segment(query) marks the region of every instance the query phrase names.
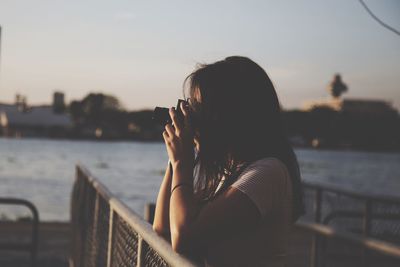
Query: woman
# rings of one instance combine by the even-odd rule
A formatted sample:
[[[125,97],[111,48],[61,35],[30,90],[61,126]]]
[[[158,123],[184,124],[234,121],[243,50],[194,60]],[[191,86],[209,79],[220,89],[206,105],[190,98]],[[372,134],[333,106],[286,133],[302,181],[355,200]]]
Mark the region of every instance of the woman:
[[[169,109],[173,124],[167,124],[163,134],[170,162],[160,189],[157,201],[153,229],[170,241],[174,250],[185,255],[204,262],[210,266],[284,266],[291,224],[303,213],[302,196],[298,163],[283,129],[278,98],[272,83],[263,69],[249,58],[234,56],[212,64],[202,65],[185,79],[185,83],[188,87],[189,100],[180,107],[183,113],[182,119],[174,108]]]

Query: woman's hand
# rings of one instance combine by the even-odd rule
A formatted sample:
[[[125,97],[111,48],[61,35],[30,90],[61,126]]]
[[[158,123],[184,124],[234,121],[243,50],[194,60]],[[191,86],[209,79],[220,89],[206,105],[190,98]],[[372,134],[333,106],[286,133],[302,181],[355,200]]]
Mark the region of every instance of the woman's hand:
[[[193,170],[194,160],[194,142],[193,131],[190,124],[188,107],[186,102],[182,102],[180,107],[184,116],[182,121],[178,118],[176,110],[172,107],[169,112],[174,126],[167,124],[163,133],[163,137],[165,142],[169,158],[173,169],[180,167],[189,170]]]

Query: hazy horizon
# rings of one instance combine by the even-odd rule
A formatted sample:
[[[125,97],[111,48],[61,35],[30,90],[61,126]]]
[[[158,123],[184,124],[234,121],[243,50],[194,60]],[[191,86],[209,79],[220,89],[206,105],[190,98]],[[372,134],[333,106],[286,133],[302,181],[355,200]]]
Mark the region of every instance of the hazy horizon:
[[[283,107],[289,109],[302,107],[306,101],[329,98],[327,87],[335,73],[340,73],[349,90],[344,98],[380,99],[390,102],[400,111],[400,37],[382,27],[368,15],[358,1],[245,1],[204,1],[200,2],[176,1],[67,1],[51,1],[3,0],[0,4],[0,23],[2,30],[0,73],[0,102],[14,102],[16,92],[26,96],[29,104],[47,104],[51,102],[53,91],[65,92],[67,102],[81,99],[90,92],[100,92],[116,96],[127,110],[150,109],[157,105],[172,106],[182,95],[182,82],[198,63],[210,63],[231,55],[248,56],[264,68],[274,83]],[[400,29],[400,1],[392,0],[381,1],[365,0],[372,11],[382,20],[395,28]]]

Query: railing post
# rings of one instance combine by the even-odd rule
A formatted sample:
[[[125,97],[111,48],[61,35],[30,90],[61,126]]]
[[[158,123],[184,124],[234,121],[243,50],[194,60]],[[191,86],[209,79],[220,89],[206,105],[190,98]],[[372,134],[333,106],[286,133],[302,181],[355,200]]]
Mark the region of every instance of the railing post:
[[[145,266],[145,264],[143,260],[144,256],[143,242],[144,242],[142,237],[139,234],[138,237],[138,243],[137,260],[137,266],[140,267]]]
[[[31,262],[30,266],[35,267],[37,263],[38,240],[39,230],[39,214],[37,209],[34,204],[27,200],[14,198],[1,198],[0,196],[0,204],[11,205],[19,205],[27,207],[27,208],[31,211],[32,215],[31,242],[29,248]],[[1,246],[0,247],[4,249],[8,245],[1,244]],[[23,248],[22,250],[28,250],[27,248]]]
[[[98,192],[94,190],[94,195],[95,201],[93,219],[93,223],[91,231],[92,233],[91,238],[92,245],[91,243],[90,252],[89,259],[89,261],[94,261],[94,264],[97,265],[98,256],[98,252],[97,231],[98,226],[99,214],[99,208],[100,204],[99,203],[99,199],[100,197]]]
[[[314,234],[312,238],[311,251],[311,262],[310,267],[315,267],[319,266],[319,238],[318,234]],[[315,198],[314,203],[314,214],[316,224],[321,222],[321,209],[322,193],[322,189],[320,188],[316,188]]]
[[[112,206],[108,203],[110,212],[109,219],[108,245],[107,254],[107,267],[111,267],[112,265],[112,257],[113,239],[113,220],[114,212]]]
[[[144,218],[145,220],[151,224],[153,224],[155,212],[155,204],[153,203],[148,203],[145,205]]]
[[[321,221],[321,208],[322,194],[322,190],[321,188],[317,188],[315,198],[314,208],[315,220],[316,223],[320,223]]]
[[[363,233],[364,237],[366,237],[370,236],[371,230],[372,209],[372,200],[370,199],[366,199],[365,203],[365,207],[363,221]],[[368,249],[364,249],[364,266],[369,266],[369,262],[368,257],[369,259],[369,253],[370,253]]]
[[[31,258],[31,266],[34,267],[37,265],[37,260],[38,242],[39,222],[39,215],[37,209],[33,205],[30,208],[32,212],[33,216],[32,235],[32,239]]]
[[[372,205],[372,200],[368,199],[366,199],[365,206],[363,222],[363,233],[365,237],[366,237],[370,236],[371,229]]]

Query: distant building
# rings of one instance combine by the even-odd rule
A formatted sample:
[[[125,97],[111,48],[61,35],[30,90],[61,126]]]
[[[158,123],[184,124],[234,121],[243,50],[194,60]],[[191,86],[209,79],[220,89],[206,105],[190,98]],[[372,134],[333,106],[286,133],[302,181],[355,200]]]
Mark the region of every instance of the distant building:
[[[62,113],[58,109],[56,113],[55,106],[61,102],[59,102],[52,105],[27,107],[26,98],[17,95],[16,104],[0,104],[0,134],[3,136],[17,137],[28,136],[65,136],[69,129],[73,127],[73,122],[68,114]],[[54,98],[55,102],[60,100],[59,96]]]
[[[306,102],[303,106],[302,110],[306,111],[310,111],[316,108],[325,107],[330,108],[336,111],[341,111],[342,105],[342,99],[324,99],[320,100],[314,100]]]
[[[315,108],[327,107],[337,111],[349,113],[366,114],[374,114],[381,115],[393,113],[397,113],[397,110],[392,106],[390,102],[379,100],[357,99],[330,99],[328,100],[312,101],[305,104],[303,110],[309,111]]]
[[[53,97],[53,109],[55,113],[63,113],[65,110],[66,106],[65,104],[64,93],[60,92],[54,92]]]

